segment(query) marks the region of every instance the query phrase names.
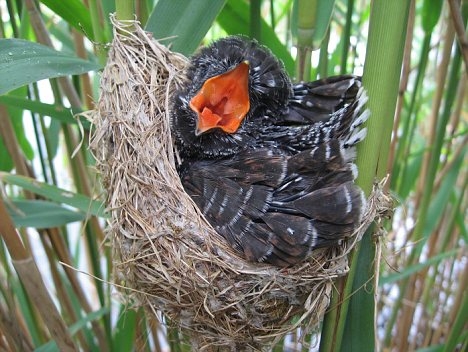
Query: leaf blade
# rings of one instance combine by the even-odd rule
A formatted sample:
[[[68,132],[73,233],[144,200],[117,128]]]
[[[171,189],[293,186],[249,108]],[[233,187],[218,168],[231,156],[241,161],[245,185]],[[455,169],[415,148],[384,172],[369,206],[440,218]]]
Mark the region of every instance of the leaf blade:
[[[190,55],[196,49],[203,38],[225,4],[227,0],[215,0],[211,1],[203,0],[196,1],[184,0],[175,1],[169,0],[160,0],[157,4],[149,18],[145,29],[153,33],[156,39],[170,38],[171,49],[186,55]]]
[[[31,83],[44,79],[80,74],[99,69],[100,65],[72,56],[68,55],[36,43],[19,39],[0,39],[0,76],[3,78],[0,81],[0,95],[4,94],[12,90]]]
[[[94,37],[91,19],[89,13],[89,9],[81,1],[77,0],[58,1],[54,0],[41,0],[41,2],[56,14],[62,18],[70,25],[71,25],[79,31],[84,33],[87,37],[94,41]]]
[[[102,217],[105,216],[103,204],[84,195],[66,190],[46,183],[40,182],[32,178],[0,172],[0,180],[6,183],[15,185],[29,191],[47,198],[55,202],[69,205],[82,211],[86,214]]]
[[[39,229],[59,227],[74,222],[86,220],[86,214],[68,209],[56,203],[42,200],[13,200],[9,206],[7,203],[7,208],[14,222],[16,227],[30,227]]]

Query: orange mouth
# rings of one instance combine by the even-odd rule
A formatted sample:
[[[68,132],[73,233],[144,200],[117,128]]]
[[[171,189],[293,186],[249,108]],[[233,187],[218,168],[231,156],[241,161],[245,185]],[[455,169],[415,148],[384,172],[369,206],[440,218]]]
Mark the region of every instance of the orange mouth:
[[[211,78],[206,81],[198,93],[190,100],[190,108],[198,114],[198,118],[195,135],[199,135],[212,129],[219,128],[227,133],[235,133],[250,109],[249,90],[249,63],[245,60],[233,69],[223,74]]]

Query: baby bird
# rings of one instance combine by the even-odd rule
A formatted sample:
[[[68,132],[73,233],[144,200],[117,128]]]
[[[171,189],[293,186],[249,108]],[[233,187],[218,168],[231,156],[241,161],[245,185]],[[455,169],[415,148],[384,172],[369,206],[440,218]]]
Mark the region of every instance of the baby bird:
[[[282,267],[290,266],[304,261],[315,248],[337,245],[343,239],[351,235],[359,225],[366,204],[362,190],[353,183],[357,175],[355,145],[365,137],[366,130],[360,127],[370,114],[362,108],[368,99],[358,77],[350,75],[334,77],[309,83],[292,84],[281,62],[266,48],[253,40],[238,36],[232,36],[214,42],[194,55],[188,68],[186,85],[175,94],[171,110],[172,130],[182,162],[178,169],[184,188],[216,231],[247,260],[268,263]]]

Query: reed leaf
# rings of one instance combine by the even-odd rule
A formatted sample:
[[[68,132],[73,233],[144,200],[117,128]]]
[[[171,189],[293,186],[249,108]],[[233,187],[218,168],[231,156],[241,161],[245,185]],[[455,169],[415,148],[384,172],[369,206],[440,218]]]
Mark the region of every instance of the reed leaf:
[[[212,1],[206,0],[195,1],[185,0],[176,1],[166,0],[159,0],[157,4],[149,18],[146,26],[146,30],[151,31],[157,39],[165,39],[165,44],[170,45],[173,50],[188,55],[194,52],[225,4],[227,0],[216,0]]]
[[[36,43],[18,39],[0,39],[0,74],[3,78],[0,82],[0,95],[27,84],[35,82],[42,79],[66,76],[80,74],[99,69],[99,65],[85,60],[62,53]]]

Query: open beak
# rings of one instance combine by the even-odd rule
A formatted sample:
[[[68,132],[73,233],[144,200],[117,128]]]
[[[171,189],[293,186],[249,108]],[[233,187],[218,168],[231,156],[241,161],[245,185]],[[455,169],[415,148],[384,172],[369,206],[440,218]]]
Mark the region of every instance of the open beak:
[[[227,133],[235,133],[250,109],[249,88],[249,63],[245,60],[231,70],[227,72],[209,79],[205,82],[197,94],[191,99],[190,104],[191,109],[197,113],[198,117],[195,134],[199,135],[212,129],[219,128]]]

